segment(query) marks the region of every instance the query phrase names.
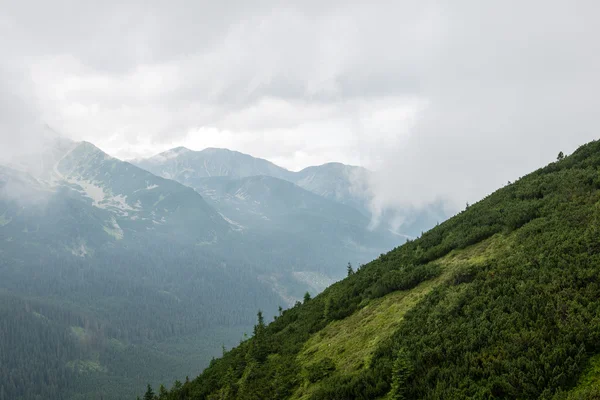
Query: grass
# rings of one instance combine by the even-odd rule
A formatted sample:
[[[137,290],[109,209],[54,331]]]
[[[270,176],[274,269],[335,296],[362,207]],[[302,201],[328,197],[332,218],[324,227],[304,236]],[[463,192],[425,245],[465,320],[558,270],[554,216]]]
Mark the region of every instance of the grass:
[[[600,399],[600,355],[596,355],[590,359],[588,368],[579,381],[576,387],[569,392],[560,394],[555,397],[556,400],[583,400]]]
[[[328,324],[324,329],[316,333],[308,340],[297,360],[305,369],[328,358],[334,361],[336,368],[334,373],[347,376],[358,373],[361,369],[368,366],[374,352],[382,341],[392,336],[402,322],[404,315],[436,287],[453,276],[454,272],[464,266],[483,266],[486,261],[499,256],[510,250],[514,242],[512,235],[506,236],[499,234],[465,249],[454,251],[434,262],[442,267],[442,273],[434,279],[423,282],[411,290],[394,292],[378,299],[372,300],[357,312],[345,319]],[[308,399],[320,383],[310,384],[306,378],[304,382],[292,397],[296,399]]]

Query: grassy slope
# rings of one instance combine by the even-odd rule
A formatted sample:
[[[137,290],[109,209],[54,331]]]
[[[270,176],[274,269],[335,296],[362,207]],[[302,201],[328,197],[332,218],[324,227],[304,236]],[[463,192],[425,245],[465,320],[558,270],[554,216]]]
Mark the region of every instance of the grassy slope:
[[[591,142],[566,159],[539,170],[500,190],[419,238],[383,255],[306,303],[287,310],[271,324],[215,362],[195,380],[160,397],[164,399],[259,399],[263,398],[362,399],[380,398],[395,392],[397,398],[550,398],[566,395],[577,396],[594,386],[596,358],[591,357],[600,352],[600,228],[600,142]]]
[[[363,308],[343,320],[332,322],[319,332],[311,335],[297,359],[304,370],[328,357],[335,362],[337,375],[356,375],[371,364],[373,353],[381,343],[392,336],[402,322],[404,315],[436,287],[452,278],[459,268],[467,265],[476,267],[510,250],[514,237],[498,234],[477,244],[461,250],[455,250],[435,262],[442,266],[442,272],[438,277],[423,282],[411,290],[393,292],[383,297],[369,301]],[[321,386],[321,382],[312,383],[305,379],[293,396],[292,399],[308,399]]]

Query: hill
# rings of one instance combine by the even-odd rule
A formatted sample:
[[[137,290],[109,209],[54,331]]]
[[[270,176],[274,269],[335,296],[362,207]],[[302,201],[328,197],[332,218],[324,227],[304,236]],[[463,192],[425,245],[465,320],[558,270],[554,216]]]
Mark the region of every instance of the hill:
[[[182,385],[178,383],[169,392],[163,391],[158,399],[376,399],[464,399],[519,398],[528,399],[599,398],[598,365],[600,350],[600,206],[600,142],[593,142],[578,149],[574,154],[536,171],[499,190],[421,236],[379,257],[313,298],[285,311],[267,326],[261,314],[252,337],[213,362],[199,377]]]

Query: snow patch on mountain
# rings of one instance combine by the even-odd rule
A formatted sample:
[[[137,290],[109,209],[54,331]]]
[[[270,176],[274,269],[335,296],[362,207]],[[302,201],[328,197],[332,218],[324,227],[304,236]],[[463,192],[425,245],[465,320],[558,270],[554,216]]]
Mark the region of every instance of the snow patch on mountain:
[[[110,225],[104,227],[104,231],[108,234],[113,237],[117,240],[122,240],[124,236],[124,232],[117,222],[115,218],[113,217],[110,222]]]
[[[335,282],[335,280],[328,276],[324,274],[318,272],[312,271],[295,271],[291,273],[297,281],[308,285],[312,288],[317,292],[320,292]]]
[[[219,215],[227,222],[232,226],[233,230],[238,231],[242,231],[247,228],[244,226],[228,218],[223,214],[219,212]]]
[[[98,186],[91,182],[82,181],[74,179],[67,179],[67,182],[78,186],[82,189],[82,193],[91,199],[92,199],[94,206],[100,208],[106,208],[100,203],[105,200],[106,196],[104,189],[102,187]]]
[[[70,247],[66,248],[71,252],[71,254],[77,257],[84,258],[90,255],[91,251],[86,245],[85,241],[79,241],[78,243],[74,244]]]
[[[97,208],[106,209],[117,213],[123,216],[128,216],[130,212],[136,212],[141,210],[141,203],[139,199],[133,207],[127,203],[127,196],[122,194],[114,195],[101,186],[100,186],[98,182],[82,180],[71,178],[66,178],[65,181],[80,188],[79,192],[92,200],[92,205]]]
[[[234,197],[240,200],[246,200],[248,197],[248,193],[244,190],[243,189],[239,189],[235,194]]]

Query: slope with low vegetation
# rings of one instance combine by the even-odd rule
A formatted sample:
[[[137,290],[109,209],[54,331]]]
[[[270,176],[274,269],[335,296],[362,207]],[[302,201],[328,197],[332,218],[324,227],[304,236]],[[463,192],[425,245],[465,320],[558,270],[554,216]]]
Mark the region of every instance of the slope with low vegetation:
[[[269,326],[262,323],[262,315],[252,337],[213,362],[198,378],[157,395],[161,399],[364,399],[387,398],[391,399],[592,398],[600,395],[596,374],[600,347],[600,141],[583,146],[572,155],[536,171],[499,190],[414,241],[410,241],[366,265],[312,299],[283,312]]]

